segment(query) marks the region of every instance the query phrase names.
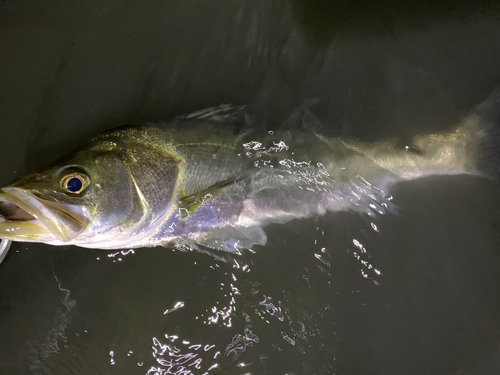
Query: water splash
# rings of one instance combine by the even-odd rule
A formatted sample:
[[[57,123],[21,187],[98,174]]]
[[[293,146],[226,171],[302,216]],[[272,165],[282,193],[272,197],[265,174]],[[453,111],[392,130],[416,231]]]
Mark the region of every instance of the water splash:
[[[152,354],[157,364],[149,368],[146,373],[148,375],[163,375],[167,374],[184,375],[194,375],[204,373],[218,366],[218,364],[211,361],[207,364],[209,358],[216,358],[218,353],[213,354],[215,350],[215,345],[211,344],[193,344],[188,340],[179,340],[179,336],[164,334],[166,341],[153,337]]]
[[[225,352],[225,356],[230,358],[234,360],[239,357],[242,353],[246,352],[247,348],[253,346],[253,344],[259,343],[260,341],[259,337],[251,331],[249,327],[244,329],[244,334],[236,334],[233,338],[230,344],[226,347]]]
[[[367,279],[371,279],[375,285],[380,285],[379,281],[374,278],[382,276],[382,272],[378,269],[374,267],[369,258],[370,258],[364,245],[357,239],[353,239],[352,242],[355,248],[359,249],[354,251],[348,250],[356,260],[358,260],[362,267],[361,267],[360,271],[363,278]]]
[[[176,303],[172,308],[168,309],[165,310],[164,315],[171,313],[183,307],[184,307],[185,303],[186,302],[180,301]]]

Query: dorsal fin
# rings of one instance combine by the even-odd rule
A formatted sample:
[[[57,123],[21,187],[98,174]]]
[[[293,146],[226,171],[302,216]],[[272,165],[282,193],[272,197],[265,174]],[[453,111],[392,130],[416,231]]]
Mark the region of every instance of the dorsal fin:
[[[227,104],[207,108],[176,117],[179,120],[203,120],[236,125],[250,125],[250,117],[244,106],[239,106]]]
[[[317,114],[318,109],[321,104],[320,100],[316,98],[310,98],[304,100],[302,104],[295,108],[290,114],[283,125],[283,129],[291,131],[304,131],[319,132],[323,129],[323,125],[320,118]]]

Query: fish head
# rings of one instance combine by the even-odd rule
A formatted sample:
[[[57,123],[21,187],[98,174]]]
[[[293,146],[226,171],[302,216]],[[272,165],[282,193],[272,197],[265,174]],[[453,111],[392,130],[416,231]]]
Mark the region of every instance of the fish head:
[[[76,152],[65,161],[54,166],[21,177],[0,189],[0,238],[16,241],[29,242],[40,242],[57,245],[72,244],[85,247],[102,248],[123,248],[129,246],[154,232],[173,210],[174,200],[179,189],[180,159],[173,155],[140,141],[123,138],[112,139],[108,137],[95,140]]]

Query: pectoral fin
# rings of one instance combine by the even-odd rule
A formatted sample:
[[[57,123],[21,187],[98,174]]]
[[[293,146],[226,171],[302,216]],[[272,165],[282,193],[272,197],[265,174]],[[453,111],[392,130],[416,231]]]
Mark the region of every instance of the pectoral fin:
[[[244,175],[240,175],[240,176],[222,181],[194,194],[187,196],[185,194],[185,190],[186,189],[182,188],[180,194],[179,208],[184,219],[195,212],[206,203],[211,201],[227,187],[237,183],[247,177]]]

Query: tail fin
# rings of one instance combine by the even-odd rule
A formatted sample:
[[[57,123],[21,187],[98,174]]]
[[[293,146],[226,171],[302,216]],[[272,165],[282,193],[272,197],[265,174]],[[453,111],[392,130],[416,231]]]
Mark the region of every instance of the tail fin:
[[[473,172],[483,177],[496,180],[500,180],[500,87],[497,87],[486,100],[481,103],[458,130],[464,134],[469,139],[467,149],[467,153],[472,159],[471,161]]]

